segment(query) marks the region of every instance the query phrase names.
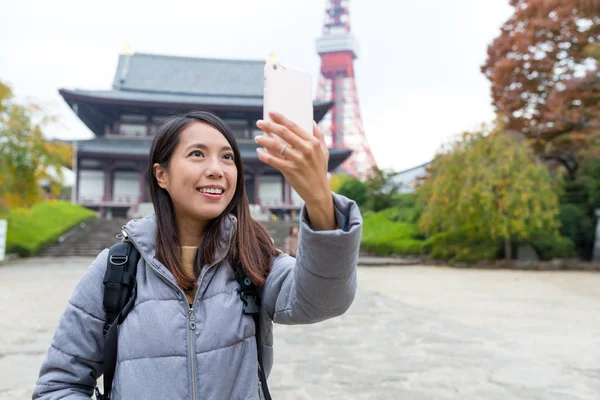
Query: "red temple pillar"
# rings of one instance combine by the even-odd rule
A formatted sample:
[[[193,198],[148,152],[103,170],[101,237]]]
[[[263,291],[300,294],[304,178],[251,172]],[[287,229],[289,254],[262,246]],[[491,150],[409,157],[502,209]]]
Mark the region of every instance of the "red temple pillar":
[[[113,190],[112,191],[113,181],[113,171],[112,167],[108,166],[105,166],[103,170],[104,174],[104,188],[103,201],[108,201],[112,200],[112,196]]]
[[[254,182],[254,199],[256,204],[260,205],[261,203],[259,196],[259,187],[260,181],[259,183],[259,178],[261,174],[258,168],[256,170],[253,176]]]
[[[80,169],[78,166],[76,170],[75,187],[75,204],[80,204],[79,193],[80,183],[81,179],[80,178]]]
[[[252,133],[255,128],[255,124],[250,120],[249,120],[246,128],[244,134],[244,138],[248,140],[249,140],[253,139],[253,134]]]
[[[112,208],[105,205],[105,202],[112,201],[113,199],[113,181],[114,167],[111,165],[104,167],[104,193],[101,204],[100,209],[100,214],[105,218],[112,219]]]

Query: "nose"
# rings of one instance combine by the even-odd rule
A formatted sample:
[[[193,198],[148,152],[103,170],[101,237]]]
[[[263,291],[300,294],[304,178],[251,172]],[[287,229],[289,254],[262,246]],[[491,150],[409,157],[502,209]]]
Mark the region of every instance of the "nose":
[[[218,157],[211,157],[209,160],[205,173],[208,178],[217,179],[224,177],[223,176],[223,172],[222,167],[220,161]]]

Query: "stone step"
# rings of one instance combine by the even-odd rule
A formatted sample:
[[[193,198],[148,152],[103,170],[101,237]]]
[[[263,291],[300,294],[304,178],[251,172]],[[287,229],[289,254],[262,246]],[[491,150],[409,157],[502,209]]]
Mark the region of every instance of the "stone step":
[[[50,245],[41,252],[40,256],[52,257],[71,256],[88,256],[92,257],[96,256],[103,250],[110,247],[119,241],[116,237],[120,232],[123,225],[127,223],[127,219],[115,219],[109,220],[100,218],[90,220],[75,227],[61,237],[58,242]],[[284,249],[285,245],[285,240],[291,227],[297,226],[298,221],[266,221],[261,223],[266,227],[274,241],[277,248]]]
[[[61,237],[58,242],[45,248],[40,255],[49,257],[64,256],[95,256],[104,249],[119,241],[116,236],[120,231],[122,226],[126,223],[126,219],[115,219],[109,220],[100,218],[90,220],[75,227]]]

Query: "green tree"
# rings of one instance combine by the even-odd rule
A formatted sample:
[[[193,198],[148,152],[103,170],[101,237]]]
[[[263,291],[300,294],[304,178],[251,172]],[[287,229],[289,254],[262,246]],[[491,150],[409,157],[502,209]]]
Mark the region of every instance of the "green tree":
[[[397,184],[395,184],[391,178],[395,173],[385,171],[376,167],[374,167],[370,176],[365,183],[368,190],[368,208],[376,212],[392,207],[396,198],[399,188]]]
[[[344,182],[350,178],[348,175],[342,172],[338,172],[340,173],[335,173],[331,175],[330,180],[330,187],[333,192],[338,193],[339,193],[339,189]]]
[[[600,160],[594,160],[583,163],[576,181],[572,181],[568,180],[564,182],[562,194],[560,198],[561,234],[571,239],[575,245],[578,255],[585,259],[591,259],[594,245],[596,225],[595,209],[600,208]]]
[[[395,203],[399,187],[390,179],[393,175],[393,173],[381,170],[375,167],[366,181],[362,181],[354,177],[342,173],[332,176],[330,183],[332,190],[356,201],[358,205],[370,210],[377,212],[392,207]]]
[[[504,133],[501,127],[491,129],[483,128],[480,132],[462,134],[462,138],[437,154],[429,169],[429,176],[416,192],[423,209],[419,222],[420,228],[429,235],[452,232],[460,232],[475,243],[485,240],[504,242],[506,260],[512,259],[512,241],[528,241],[541,231],[558,236],[558,222],[559,205],[552,178],[547,170],[539,161],[525,141]]]
[[[588,195],[588,203],[591,208],[596,209],[600,208],[600,160],[595,160],[588,163],[584,166],[584,174]]]
[[[356,178],[352,177],[348,177],[342,181],[337,192],[338,193],[347,197],[355,201],[360,207],[365,206],[368,200],[369,196],[368,189],[367,185]]]
[[[41,199],[40,180],[50,178],[47,171],[49,167],[54,167],[61,179],[61,167],[71,165],[71,146],[60,143],[49,143],[43,136],[42,129],[51,119],[35,104],[20,104],[15,100],[11,89],[0,81],[0,203],[5,207],[29,207]],[[60,187],[55,186],[52,190],[59,191]]]

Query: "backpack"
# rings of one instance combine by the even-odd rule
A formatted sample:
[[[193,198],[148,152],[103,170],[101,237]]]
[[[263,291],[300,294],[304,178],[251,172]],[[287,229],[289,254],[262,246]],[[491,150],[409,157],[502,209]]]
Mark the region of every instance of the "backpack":
[[[107,267],[103,281],[104,287],[103,305],[106,315],[106,322],[103,329],[104,343],[103,363],[104,367],[104,396],[97,387],[95,389],[96,400],[110,400],[112,386],[116,365],[116,360],[118,344],[118,328],[133,307],[137,293],[136,278],[137,264],[140,259],[140,253],[130,241],[123,241],[112,246],[109,251]],[[244,306],[243,312],[252,316],[255,323],[260,382],[264,399],[272,400],[268,389],[263,363],[260,339],[260,296],[256,287],[248,277],[239,261],[232,264],[235,277],[240,287],[240,298]]]

